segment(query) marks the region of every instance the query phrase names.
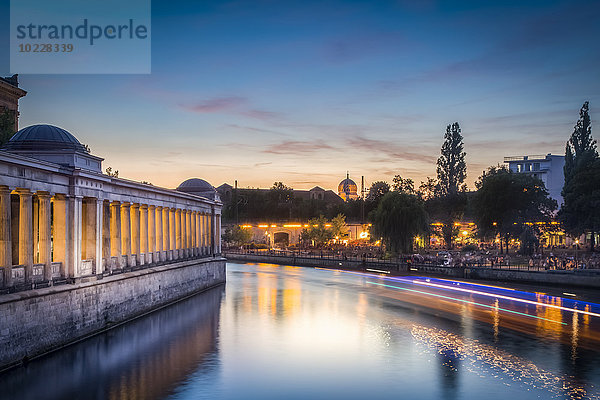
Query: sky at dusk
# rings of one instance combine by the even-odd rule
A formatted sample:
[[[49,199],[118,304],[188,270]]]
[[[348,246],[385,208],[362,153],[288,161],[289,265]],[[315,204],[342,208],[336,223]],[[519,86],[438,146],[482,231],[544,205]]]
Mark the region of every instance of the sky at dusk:
[[[333,190],[348,171],[358,183],[362,174],[367,182],[390,180],[397,174],[419,181],[435,174],[435,166],[446,125],[458,120],[464,137],[470,188],[485,167],[502,162],[504,156],[547,153],[562,154],[583,102],[589,99],[594,138],[599,138],[600,98],[600,1],[509,1],[493,6],[491,2],[375,1],[266,1],[196,2],[152,1],[152,75],[20,75],[20,84],[29,94],[20,101],[20,127],[44,122],[66,128],[124,178],[149,181],[160,186],[175,187],[186,178],[202,177],[216,186],[237,179],[241,187],[267,187],[277,180],[299,189],[320,186]],[[0,43],[0,75],[9,76],[8,40]],[[3,38],[8,36],[8,0],[0,0],[0,25]]]

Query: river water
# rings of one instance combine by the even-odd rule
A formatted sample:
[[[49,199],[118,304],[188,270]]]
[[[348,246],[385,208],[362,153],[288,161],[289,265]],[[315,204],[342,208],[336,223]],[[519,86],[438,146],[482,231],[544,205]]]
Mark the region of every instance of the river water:
[[[600,306],[593,303],[474,284],[415,277],[393,278],[371,272],[366,274],[286,266],[227,263],[227,283],[136,320],[0,375],[0,399],[403,399],[600,399]]]

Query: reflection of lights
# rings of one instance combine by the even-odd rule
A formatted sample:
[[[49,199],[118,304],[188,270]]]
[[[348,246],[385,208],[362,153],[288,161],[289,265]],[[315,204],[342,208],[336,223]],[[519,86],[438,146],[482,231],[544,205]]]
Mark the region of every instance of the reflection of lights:
[[[572,293],[563,292],[563,295],[571,296],[575,297],[577,295]]]
[[[363,239],[367,238],[369,234],[367,233],[369,232],[362,232],[359,234],[359,238]]]
[[[488,308],[494,309],[496,307],[485,304],[474,302],[467,300],[426,292],[413,289],[399,287],[381,283],[371,282],[367,281],[366,283],[392,288],[400,290],[408,291],[450,300],[456,301]],[[546,318],[540,317],[525,313],[503,308],[497,308],[502,311],[524,316],[531,318],[539,319],[560,324],[567,325],[567,324],[559,321],[551,320]]]
[[[467,231],[463,231],[462,233],[465,237],[466,235],[467,237],[468,233]]]

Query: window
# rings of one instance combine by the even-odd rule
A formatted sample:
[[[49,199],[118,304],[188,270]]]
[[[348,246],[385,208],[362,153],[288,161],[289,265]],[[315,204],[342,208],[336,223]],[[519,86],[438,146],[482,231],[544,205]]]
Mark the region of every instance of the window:
[[[538,162],[539,163],[534,163],[533,166],[533,170],[535,171],[539,171],[540,169],[540,163]]]
[[[531,170],[531,163],[527,163],[526,165],[525,163],[525,170],[526,172],[530,172]]]
[[[523,172],[523,164],[517,164],[517,172]]]

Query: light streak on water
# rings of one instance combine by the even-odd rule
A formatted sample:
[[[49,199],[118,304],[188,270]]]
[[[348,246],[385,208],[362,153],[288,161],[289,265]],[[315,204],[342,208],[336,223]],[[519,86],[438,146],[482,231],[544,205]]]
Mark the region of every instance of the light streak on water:
[[[492,309],[497,307],[493,306],[468,300],[456,298],[451,297],[422,291],[385,284],[367,281],[367,283],[386,287],[401,290],[412,292],[445,299],[449,300],[456,301],[479,306]],[[499,310],[519,315],[551,322],[564,325],[568,325],[560,321],[553,320],[541,317],[508,309],[502,308],[498,308]]]

